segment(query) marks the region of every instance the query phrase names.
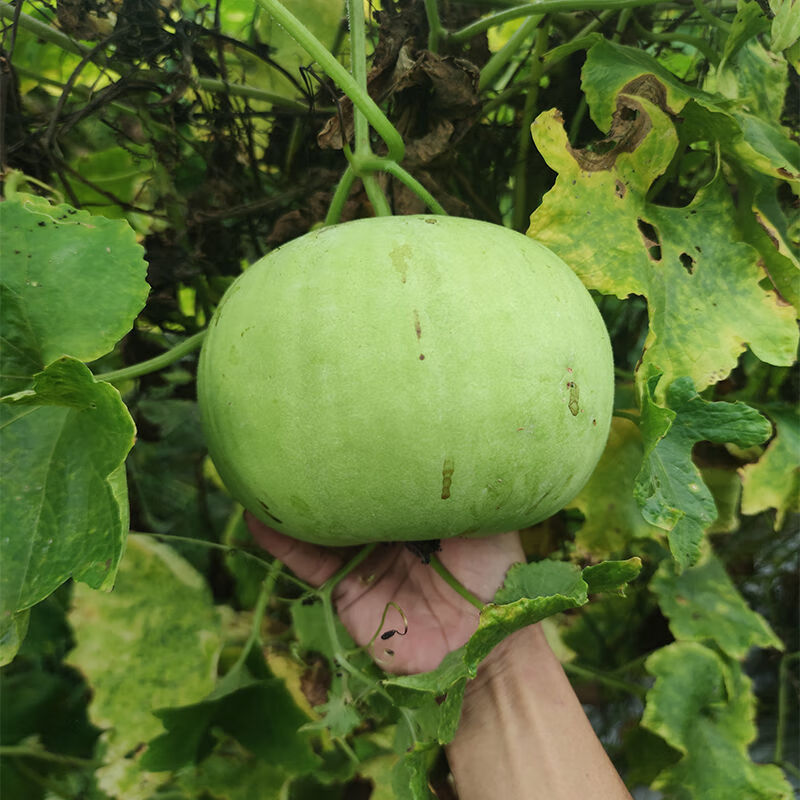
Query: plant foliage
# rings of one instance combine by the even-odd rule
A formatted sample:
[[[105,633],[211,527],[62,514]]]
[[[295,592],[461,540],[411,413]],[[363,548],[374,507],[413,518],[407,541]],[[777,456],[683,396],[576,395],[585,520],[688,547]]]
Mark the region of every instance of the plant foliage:
[[[17,4],[2,1],[3,58],[0,153],[6,190],[0,209],[0,460],[2,464],[0,608],[0,794],[10,797],[157,800],[452,797],[442,747],[456,734],[465,687],[491,649],[512,631],[541,620],[620,773],[634,792],[667,799],[789,798],[797,784],[798,719],[790,714],[798,685],[797,561],[800,463],[796,319],[800,301],[800,16],[795,0],[640,1],[590,0],[510,4],[400,0],[367,5],[366,38],[347,31],[343,2],[84,0]],[[385,213],[418,213],[427,207],[523,230],[557,252],[592,291],[611,334],[617,368],[616,411],[605,454],[588,484],[564,512],[522,533],[529,562],[512,568],[470,640],[429,673],[401,676],[383,673],[336,619],[330,591],[305,585],[256,548],[206,454],[195,402],[196,347],[225,289],[249,262],[317,225]]]

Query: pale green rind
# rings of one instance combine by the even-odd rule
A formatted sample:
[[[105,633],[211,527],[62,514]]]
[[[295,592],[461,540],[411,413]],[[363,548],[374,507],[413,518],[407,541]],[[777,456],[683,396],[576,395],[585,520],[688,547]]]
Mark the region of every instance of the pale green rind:
[[[293,536],[323,544],[422,539],[506,531],[541,520],[558,510],[582,488],[600,456],[607,438],[613,392],[612,360],[607,333],[594,302],[569,268],[544,247],[500,226],[457,218],[401,217],[358,221],[313,232],[277,250],[246,271],[227,292],[211,324],[200,359],[198,394],[211,455],[226,485],[241,502],[266,523]]]
[[[676,639],[703,642],[713,641],[725,654],[738,659],[744,658],[751,647],[773,647],[783,651],[784,645],[761,615],[750,609],[729,578],[721,562],[711,555],[706,561],[678,574],[673,564],[666,559],[660,566],[649,586],[658,598],[660,608],[669,620],[670,628]]]
[[[3,531],[3,567],[0,577],[0,607],[4,616],[29,607],[44,598],[71,576],[99,589],[111,589],[128,532],[128,508],[124,461],[135,440],[135,425],[117,390],[105,382],[96,382],[84,363],[63,357],[35,376],[34,388],[5,398],[0,407],[0,469],[4,489],[0,506],[0,525]]]
[[[677,642],[658,650],[647,659],[646,668],[657,679],[648,693],[642,721],[643,726],[656,733],[684,755],[677,763],[664,769],[652,786],[663,791],[673,800],[729,800],[734,797],[752,800],[789,800],[793,793],[778,766],[754,764],[748,756],[747,746],[755,737],[755,702],[750,681],[738,664],[695,642]]]

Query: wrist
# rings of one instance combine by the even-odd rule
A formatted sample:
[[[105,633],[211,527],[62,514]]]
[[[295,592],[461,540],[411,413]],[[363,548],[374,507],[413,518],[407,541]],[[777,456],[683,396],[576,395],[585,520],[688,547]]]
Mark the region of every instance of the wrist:
[[[497,645],[479,665],[477,676],[467,684],[467,695],[475,695],[492,683],[507,682],[523,678],[525,673],[554,657],[548,644],[541,624],[536,623],[513,633]]]

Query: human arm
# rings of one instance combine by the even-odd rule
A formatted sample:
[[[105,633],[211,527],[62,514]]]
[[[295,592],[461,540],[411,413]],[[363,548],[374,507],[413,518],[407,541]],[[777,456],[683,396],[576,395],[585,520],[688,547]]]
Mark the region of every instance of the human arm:
[[[536,624],[518,631],[499,644],[480,665],[477,678],[469,683],[465,695],[461,720],[455,738],[445,749],[461,800],[484,800],[490,796],[509,800],[630,800],[630,796],[594,732],[560,664],[547,643],[541,625]]]
[[[598,740],[562,668],[546,642],[540,624],[516,632],[498,645],[480,665],[477,677],[467,685],[460,726],[446,753],[462,800],[484,800],[495,797],[505,800],[620,800],[630,797]],[[426,564],[402,545],[381,545],[336,587],[333,595],[340,618],[359,646],[371,642],[388,602],[401,607],[408,622],[407,634],[393,639],[390,650],[382,648],[370,654],[384,670],[403,674],[433,670],[447,654],[465,643],[477,627],[479,612]],[[525,559],[517,532],[483,538],[443,540],[439,557],[443,565],[481,601],[490,602],[510,566]],[[318,587],[338,570],[344,560],[336,551],[293,540],[248,517],[248,525],[258,543],[287,565],[299,577]],[[388,616],[382,630],[398,627],[399,617]]]

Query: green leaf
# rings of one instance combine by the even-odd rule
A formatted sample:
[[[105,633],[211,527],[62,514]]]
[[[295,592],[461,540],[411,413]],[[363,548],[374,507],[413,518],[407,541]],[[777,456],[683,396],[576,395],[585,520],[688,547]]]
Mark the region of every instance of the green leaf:
[[[4,666],[10,663],[16,655],[26,635],[28,628],[30,611],[27,609],[18,613],[8,616],[4,616],[0,622],[0,666]]]
[[[691,566],[698,559],[704,531],[718,517],[713,498],[691,458],[692,446],[699,441],[722,443],[732,442],[741,447],[749,447],[762,442],[770,435],[770,423],[756,411],[743,403],[709,402],[702,399],[696,391],[690,378],[684,377],[673,382],[667,390],[666,403],[676,415],[668,433],[654,443],[645,441],[646,456],[636,481],[635,494],[646,520],[668,532],[670,548],[675,559],[681,567]],[[652,375],[643,385],[643,405],[653,402],[652,393],[657,386]]]
[[[706,530],[707,534],[730,533],[737,530],[740,526],[739,509],[741,497],[741,479],[736,471],[729,469],[703,466],[700,471],[702,479],[712,495],[717,512],[717,518]]]
[[[673,800],[723,800],[746,797],[750,800],[788,800],[793,794],[779,767],[753,764],[748,755],[747,746],[757,735],[754,723],[755,702],[750,682],[738,665],[696,642],[677,642],[655,652],[647,659],[646,668],[656,679],[648,694],[642,724],[683,754],[683,758],[660,773],[652,787],[663,791]]]
[[[678,574],[671,562],[663,561],[649,585],[658,598],[660,608],[668,619],[672,634],[680,641],[713,642],[729,657],[742,659],[752,647],[773,647],[783,651],[784,645],[761,615],[750,609],[729,578],[722,563],[713,555],[705,561]]]
[[[771,176],[793,181],[800,179],[800,146],[790,138],[790,133],[773,120],[780,115],[783,98],[780,88],[786,81],[785,64],[753,41],[738,49],[730,64],[714,75],[708,87],[722,91],[707,91],[694,88],[680,81],[654,58],[643,51],[603,40],[589,49],[582,73],[582,84],[592,118],[601,130],[608,130],[615,112],[619,113],[619,93],[652,100],[663,111],[681,121],[681,136],[683,143],[717,141],[728,159],[751,166]],[[630,144],[623,139],[619,141],[627,148]]]
[[[201,762],[181,770],[177,777],[177,784],[190,797],[205,800],[209,797],[219,800],[278,800],[285,797],[284,788],[290,777],[279,763],[269,762],[254,756],[233,739],[220,734],[214,751]]]
[[[134,441],[135,426],[117,390],[105,382],[97,382],[83,363],[67,357],[57,360],[35,377],[34,388],[1,398],[0,405],[0,470],[5,488],[0,505],[0,524],[4,533],[2,548],[4,568],[0,577],[0,606],[4,618],[43,599],[71,576],[96,588],[111,589],[128,531],[128,510],[124,460]]]
[[[74,593],[74,606],[69,616],[77,644],[67,660],[85,675],[93,691],[88,713],[92,722],[103,730],[101,751],[106,765],[98,771],[102,788],[116,797],[133,798],[153,781],[139,767],[140,747],[164,731],[162,724],[152,711],[158,708],[180,706],[198,702],[213,689],[220,646],[220,625],[209,588],[200,574],[172,550],[145,537],[131,536],[113,593],[103,595],[77,584]]]
[[[417,745],[397,762],[393,772],[392,785],[395,795],[404,800],[429,800],[433,797],[428,785],[428,773],[438,749],[430,745]]]
[[[406,675],[391,675],[384,679],[382,683],[387,689],[398,704],[413,707],[422,703],[426,694],[440,697],[446,694],[463,679],[469,675],[464,659],[465,647],[452,651],[445,657],[437,668],[429,672]]]
[[[332,694],[327,702],[315,707],[315,711],[321,714],[323,718],[304,725],[302,730],[320,730],[327,729],[335,737],[346,737],[361,723],[361,715],[349,700],[340,694]]]
[[[749,40],[763,32],[769,27],[769,23],[760,6],[755,0],[738,0],[736,14],[731,24],[724,46],[722,56],[723,62],[731,59]]]
[[[119,339],[129,331],[136,316],[143,307],[149,288],[145,280],[147,265],[131,228],[124,222],[91,215],[67,205],[50,205],[43,198],[20,194],[19,198],[0,203],[0,250],[3,254],[0,286],[4,308],[0,338],[9,361],[3,359],[1,392],[5,394],[24,388],[28,376],[65,354],[83,361],[91,361],[110,351]]]
[[[516,564],[509,569],[503,586],[498,590],[493,603],[485,606],[480,615],[478,628],[465,646],[464,658],[471,677],[475,674],[478,665],[497,644],[513,632],[561,611],[583,605],[587,602],[587,587],[577,566],[563,562],[547,560],[528,564]]]
[[[792,310],[758,285],[763,276],[755,249],[738,240],[733,204],[721,177],[699,191],[689,206],[670,209],[647,202],[646,194],[656,176],[667,167],[678,141],[671,119],[645,98],[620,95],[612,136],[618,143],[614,149],[603,154],[572,149],[557,111],[543,112],[532,125],[534,141],[547,162],[558,174],[556,182],[532,216],[528,234],[560,254],[589,288],[623,298],[632,293],[647,297],[650,328],[641,365],[655,365],[665,373],[666,383],[681,375],[691,376],[699,390],[726,377],[747,345],[762,360],[774,364],[793,364],[798,334]],[[576,201],[587,211],[575,215]]]
[[[641,467],[643,456],[642,436],[636,424],[627,419],[614,416],[605,450],[589,481],[580,493],[569,505],[580,510],[584,516],[584,522],[575,535],[576,548],[583,555],[601,558],[624,551],[631,540],[639,538],[651,538],[661,532],[646,522],[633,495],[635,478]]]
[[[582,572],[582,577],[588,588],[588,592],[592,594],[601,593],[612,593],[624,596],[626,585],[638,577],[642,567],[642,563],[640,557],[633,557],[623,561],[606,561],[598,564],[585,567]]]
[[[797,0],[769,0],[769,6],[774,15],[771,27],[771,49],[776,52],[788,49],[800,39],[800,7]]]
[[[289,609],[295,634],[299,643],[303,649],[320,653],[332,662],[334,657],[333,646],[328,633],[322,604],[317,600],[312,601],[296,600],[291,603]],[[335,621],[338,639],[342,646],[347,650],[353,649],[355,645],[350,635],[337,616]]]
[[[741,511],[745,514],[752,515],[772,508],[776,509],[775,531],[781,528],[787,512],[800,510],[800,412],[794,407],[773,407],[765,410],[775,423],[776,434],[757,463],[744,466],[741,471],[743,487]]]
[[[765,270],[776,289],[785,300],[794,305],[796,312],[800,314],[800,258],[791,241],[787,217],[778,200],[779,182],[757,174],[744,172],[738,177],[739,209],[738,220],[743,236],[748,243],[757,248],[763,260]]]

